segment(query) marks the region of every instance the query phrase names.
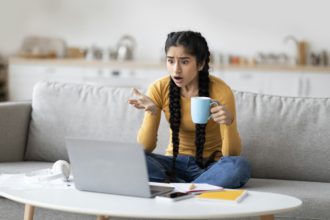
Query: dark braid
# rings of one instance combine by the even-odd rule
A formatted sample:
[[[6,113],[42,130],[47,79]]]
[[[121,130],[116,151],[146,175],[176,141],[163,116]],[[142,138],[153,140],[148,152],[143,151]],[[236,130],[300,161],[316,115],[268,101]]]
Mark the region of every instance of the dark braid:
[[[184,47],[188,53],[195,56],[197,61],[198,66],[204,64],[203,68],[199,73],[199,96],[209,96],[209,60],[210,54],[207,43],[205,39],[199,32],[185,31],[181,32],[173,32],[168,35],[165,46],[165,53],[167,54],[168,49],[172,46],[178,46],[180,45]],[[169,96],[170,100],[170,127],[172,131],[173,157],[172,173],[171,178],[175,177],[175,166],[176,160],[179,150],[179,146],[180,142],[179,137],[179,130],[181,119],[181,108],[180,103],[181,91],[180,87],[177,86],[171,78]],[[206,125],[196,125],[196,135],[195,139],[196,151],[196,158],[197,164],[201,167],[203,167],[203,152],[205,140],[205,131]]]
[[[172,79],[171,78],[170,85],[170,94],[169,92],[170,100],[170,127],[172,131],[172,135],[173,153],[172,174],[171,175],[173,178],[175,175],[175,164],[176,160],[179,150],[179,146],[180,142],[179,137],[179,130],[181,119],[181,110],[180,101],[181,93],[180,95],[181,90],[180,87],[177,87]]]
[[[203,153],[205,141],[205,135],[206,125],[208,124],[196,124],[195,134],[195,138],[196,154],[195,153],[196,163],[202,168],[204,168],[203,159]],[[203,68],[199,73],[199,96],[208,97],[209,97],[209,67],[208,62],[209,64],[209,58],[210,54],[208,48],[206,40],[202,37],[205,42],[205,44],[207,48],[207,52],[205,64]]]

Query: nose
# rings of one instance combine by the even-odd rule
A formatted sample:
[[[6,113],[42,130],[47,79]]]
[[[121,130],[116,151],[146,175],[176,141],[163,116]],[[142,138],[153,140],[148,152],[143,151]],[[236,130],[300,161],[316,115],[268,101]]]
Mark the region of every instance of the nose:
[[[180,73],[181,71],[181,67],[179,63],[180,62],[176,62],[173,67],[174,69],[174,73]]]

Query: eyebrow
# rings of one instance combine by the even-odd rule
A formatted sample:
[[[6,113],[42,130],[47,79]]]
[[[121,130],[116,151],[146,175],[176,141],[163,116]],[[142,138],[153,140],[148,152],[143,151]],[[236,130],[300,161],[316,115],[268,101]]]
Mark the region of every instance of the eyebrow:
[[[190,59],[190,57],[186,56],[188,57],[180,57],[178,58],[182,60],[183,59]],[[171,56],[167,56],[167,58],[173,59],[175,58]]]

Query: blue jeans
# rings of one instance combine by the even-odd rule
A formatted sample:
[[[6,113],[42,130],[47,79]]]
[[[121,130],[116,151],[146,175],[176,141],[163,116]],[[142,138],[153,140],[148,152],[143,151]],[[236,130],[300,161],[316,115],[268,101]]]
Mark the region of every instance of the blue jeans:
[[[178,155],[176,162],[175,177],[175,182],[182,182],[205,183],[220,186],[226,188],[239,188],[246,184],[250,177],[250,166],[246,159],[240,156],[226,156],[217,161],[212,163],[205,168],[201,168],[197,165],[194,156]],[[168,175],[172,170],[172,156],[168,156],[151,153],[146,153],[146,158],[149,177],[149,181],[156,182],[166,182],[168,179]]]

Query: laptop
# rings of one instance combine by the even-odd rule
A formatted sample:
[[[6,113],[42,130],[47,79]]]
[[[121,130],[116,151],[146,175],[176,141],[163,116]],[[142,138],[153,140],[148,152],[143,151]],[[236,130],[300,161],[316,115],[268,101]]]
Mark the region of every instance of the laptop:
[[[130,196],[150,198],[173,191],[173,187],[166,186],[150,185],[148,179],[148,174],[144,151],[143,151],[142,147],[136,144],[118,143],[108,141],[77,138],[66,138],[66,145],[71,165],[75,186],[79,190]]]

